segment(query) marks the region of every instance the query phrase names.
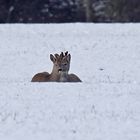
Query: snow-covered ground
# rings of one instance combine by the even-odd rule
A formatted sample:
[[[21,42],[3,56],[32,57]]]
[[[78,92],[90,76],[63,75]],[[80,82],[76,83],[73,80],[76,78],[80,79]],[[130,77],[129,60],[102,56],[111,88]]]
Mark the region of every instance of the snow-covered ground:
[[[33,139],[44,140],[140,140],[140,24],[82,24],[78,23],[76,24],[28,24],[26,25],[22,24],[0,25],[0,109],[0,139],[3,140],[29,140]],[[68,50],[71,53],[72,57],[70,73],[74,73],[82,79],[83,83],[30,83],[31,79],[34,74],[39,72],[46,71],[51,72],[52,67],[52,63],[49,58],[50,53],[57,53]]]

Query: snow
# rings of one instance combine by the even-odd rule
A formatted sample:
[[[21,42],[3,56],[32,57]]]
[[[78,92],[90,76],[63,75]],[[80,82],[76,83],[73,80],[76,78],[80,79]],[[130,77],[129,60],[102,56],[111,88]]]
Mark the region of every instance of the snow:
[[[73,24],[10,24],[0,25],[0,66],[1,64],[0,73],[0,139],[5,140],[32,139],[47,140],[111,140],[139,140],[140,134],[140,97],[139,93],[140,89],[140,60],[140,42],[139,38],[140,34],[140,24],[90,24],[77,23]],[[74,73],[80,77],[83,82],[81,83],[30,83],[31,79],[34,74],[39,72],[46,71],[51,72],[52,64],[49,58],[50,52],[52,54],[67,50],[71,53],[72,57],[70,73]]]

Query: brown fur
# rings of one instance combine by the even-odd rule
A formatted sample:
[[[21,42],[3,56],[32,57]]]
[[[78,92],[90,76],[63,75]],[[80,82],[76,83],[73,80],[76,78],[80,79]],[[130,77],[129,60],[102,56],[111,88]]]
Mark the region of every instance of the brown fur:
[[[47,72],[38,73],[35,75],[33,77],[31,81],[32,82],[81,82],[81,81],[78,76],[77,76],[74,74],[68,74],[68,72],[70,68],[70,63],[71,55],[67,52],[63,53],[63,52],[59,55],[60,54],[55,54],[54,57],[51,53],[50,56],[50,58],[54,65],[53,64],[53,68],[51,74],[50,74]]]

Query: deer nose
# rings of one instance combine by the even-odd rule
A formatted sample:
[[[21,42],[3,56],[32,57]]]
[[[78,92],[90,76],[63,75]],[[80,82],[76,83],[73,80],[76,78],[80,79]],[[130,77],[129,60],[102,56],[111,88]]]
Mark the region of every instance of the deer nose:
[[[61,67],[60,69],[59,67],[58,71],[62,71]]]

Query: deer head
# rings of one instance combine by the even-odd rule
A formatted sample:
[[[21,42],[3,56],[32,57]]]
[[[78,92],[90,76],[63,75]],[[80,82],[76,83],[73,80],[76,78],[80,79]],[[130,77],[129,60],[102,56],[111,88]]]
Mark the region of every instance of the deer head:
[[[63,53],[62,51],[60,55],[58,54],[53,54],[55,55],[50,54],[50,59],[53,63],[53,71],[52,72],[59,74],[68,73],[68,72],[70,68],[70,64],[71,56],[72,55],[68,54],[68,52]]]

